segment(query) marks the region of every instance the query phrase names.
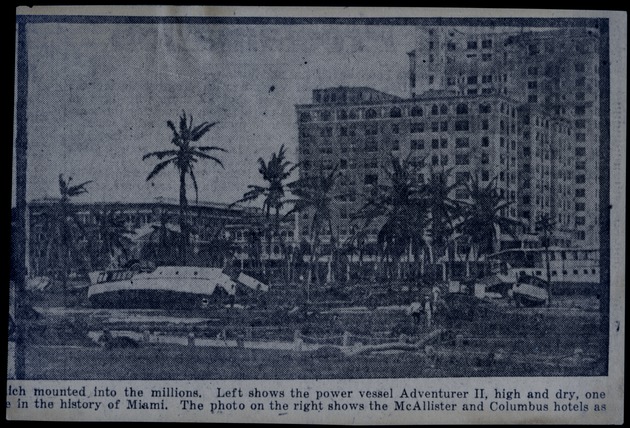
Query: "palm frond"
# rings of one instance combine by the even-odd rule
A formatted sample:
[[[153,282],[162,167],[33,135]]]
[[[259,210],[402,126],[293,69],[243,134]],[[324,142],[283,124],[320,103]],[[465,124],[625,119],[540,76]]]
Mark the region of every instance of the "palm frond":
[[[191,141],[195,142],[197,141],[204,135],[214,126],[219,122],[214,122],[210,123],[206,122],[203,122],[203,123],[191,129],[190,133],[190,137]],[[192,117],[191,119],[191,127],[192,125]]]
[[[155,166],[151,172],[147,177],[146,181],[150,181],[152,179],[163,170],[171,163],[175,164],[177,160],[176,156],[175,158],[168,159],[159,163]]]
[[[148,153],[143,156],[142,160],[145,160],[154,157],[160,160],[166,157],[171,156],[176,156],[180,153],[179,152],[178,150],[162,150],[164,151],[160,151]]]
[[[229,151],[221,147],[215,146],[197,146],[196,145],[195,150],[199,150],[203,152],[208,151],[219,151],[227,153]]]
[[[224,169],[224,165],[221,160],[214,156],[211,156],[199,151],[193,150],[191,153],[192,155],[205,159],[214,161],[216,163]]]

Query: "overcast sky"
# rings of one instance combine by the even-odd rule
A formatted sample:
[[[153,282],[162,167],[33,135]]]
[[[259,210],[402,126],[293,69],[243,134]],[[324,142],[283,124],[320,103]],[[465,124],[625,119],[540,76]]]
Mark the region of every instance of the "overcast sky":
[[[202,143],[222,146],[230,152],[222,155],[225,171],[213,164],[197,165],[200,201],[232,202],[242,196],[247,184],[259,182],[256,160],[261,156],[266,158],[283,143],[295,160],[297,145],[295,104],[310,103],[312,89],[340,85],[367,86],[406,97],[408,76],[407,52],[413,49],[418,31],[412,26],[277,25],[85,24],[28,24],[29,84],[28,115],[28,199],[58,195],[57,177],[60,173],[73,176],[76,181],[93,180],[87,195],[80,197],[86,201],[150,201],[159,196],[178,198],[178,177],[175,169],[167,169],[151,183],[144,181],[155,161],[142,161],[143,153],[169,148],[172,134],[165,124],[168,119],[176,121],[183,108],[199,123],[203,120],[220,122],[204,137]]]

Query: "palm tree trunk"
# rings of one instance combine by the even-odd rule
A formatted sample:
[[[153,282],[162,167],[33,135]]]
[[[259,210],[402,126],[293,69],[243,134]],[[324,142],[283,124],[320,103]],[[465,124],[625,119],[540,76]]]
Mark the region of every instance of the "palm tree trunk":
[[[188,232],[187,221],[186,217],[187,213],[186,180],[186,170],[183,168],[180,169],[180,211],[179,215],[180,231],[180,259],[183,267],[187,265],[187,254]]]
[[[546,241],[547,245],[545,245],[546,262],[547,278],[547,287],[548,297],[547,306],[551,306],[552,295],[551,284],[550,258],[549,247],[549,237],[547,237]]]

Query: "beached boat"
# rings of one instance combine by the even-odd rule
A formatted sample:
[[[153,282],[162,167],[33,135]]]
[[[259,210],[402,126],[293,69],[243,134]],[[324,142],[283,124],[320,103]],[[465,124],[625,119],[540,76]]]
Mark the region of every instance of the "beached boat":
[[[538,277],[524,275],[526,276],[521,276],[511,289],[512,298],[520,305],[528,307],[532,307],[545,305],[548,301],[548,292],[544,289],[546,282]]]
[[[90,281],[90,286],[88,290],[88,298],[93,307],[124,308],[203,308],[213,303],[225,303],[233,301],[238,284],[249,288],[255,287],[259,291],[268,289],[265,285],[241,273],[237,279],[233,279],[219,268],[198,267],[190,266],[159,266],[152,270],[124,269],[97,271],[89,273]]]

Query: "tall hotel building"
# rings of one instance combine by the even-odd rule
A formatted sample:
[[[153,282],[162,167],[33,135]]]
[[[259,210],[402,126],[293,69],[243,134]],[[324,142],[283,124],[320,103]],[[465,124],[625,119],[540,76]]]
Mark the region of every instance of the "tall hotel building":
[[[549,120],[550,130],[537,128],[536,120],[524,124],[517,154],[524,169],[520,187],[519,216],[527,218],[540,212],[534,200],[549,198],[550,209],[559,225],[558,235],[571,240],[571,245],[583,248],[599,248],[599,151],[600,137],[599,110],[600,100],[599,67],[600,37],[597,29],[569,28],[532,31],[489,32],[482,30],[439,27],[421,28],[416,48],[409,53],[409,82],[411,98],[421,97],[428,90],[450,90],[462,95],[485,94],[501,94],[521,104],[523,109],[531,109],[545,124]],[[527,159],[536,153],[536,138],[549,139],[549,144],[542,142],[541,151],[549,150],[549,159],[543,159],[540,169],[550,168],[550,194],[544,193],[546,183],[534,182],[530,176],[539,165]]]
[[[337,190],[339,194],[333,210],[333,224],[341,240],[353,233],[352,215],[362,206],[373,184],[385,183],[390,154],[403,159],[408,156],[418,172],[417,179],[422,183],[434,170],[451,169],[451,180],[463,182],[474,173],[484,182],[496,177],[499,191],[511,204],[506,215],[520,219],[527,225],[521,236],[522,246],[537,246],[536,221],[545,213],[556,221],[552,244],[556,246],[592,249],[599,248],[599,47],[599,35],[596,29],[557,29],[540,31],[494,32],[442,27],[426,28],[420,30],[417,47],[409,53],[409,97],[403,98],[365,87],[338,87],[313,90],[312,103],[296,106],[298,120],[300,175],[305,176],[332,170],[336,164],[342,173]],[[311,214],[302,213],[298,233],[307,238]],[[466,197],[464,189],[460,189],[452,196],[461,199]],[[368,239],[375,239],[376,230],[371,230]]]
[[[343,241],[354,232],[352,216],[361,208],[374,185],[386,184],[387,176],[384,168],[391,168],[391,156],[409,160],[417,172],[416,179],[422,184],[433,172],[451,170],[450,181],[464,183],[475,175],[485,184],[496,177],[500,195],[514,203],[504,214],[515,218],[519,215],[516,203],[519,199],[518,174],[519,166],[518,147],[519,104],[502,94],[475,95],[457,94],[447,91],[429,91],[420,98],[404,99],[368,88],[354,87],[338,87],[314,90],[312,104],[297,106],[299,134],[299,157],[302,177],[329,172],[337,165],[341,173],[337,190],[338,197],[332,213],[334,232]],[[305,212],[300,219],[300,236],[308,236],[311,213]],[[467,198],[463,185],[451,196],[461,199]],[[376,228],[369,231],[368,241],[374,241],[377,232]],[[330,238],[324,235],[324,243]]]

